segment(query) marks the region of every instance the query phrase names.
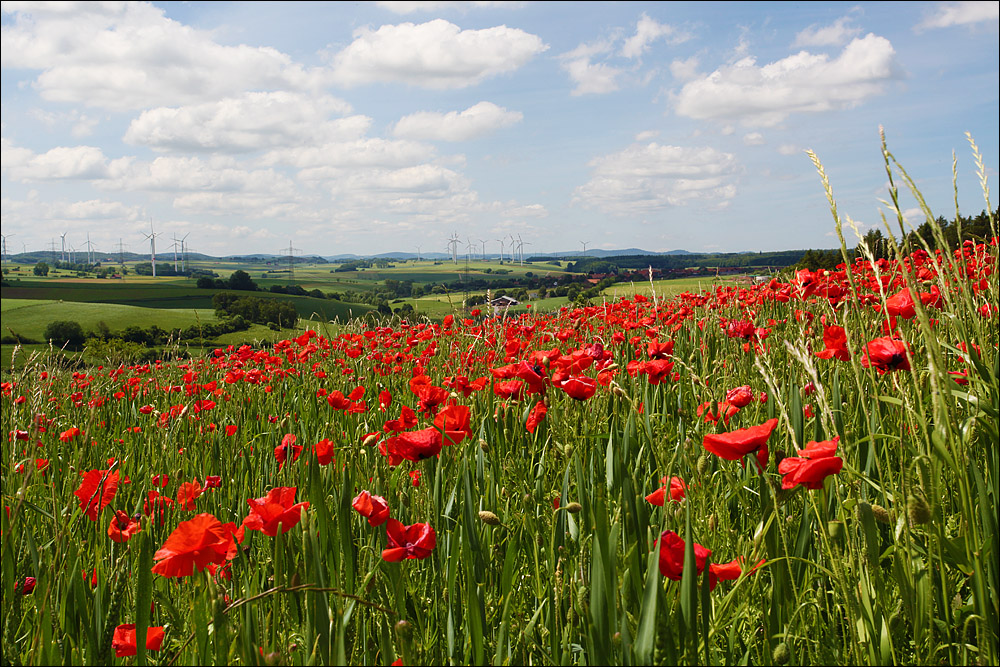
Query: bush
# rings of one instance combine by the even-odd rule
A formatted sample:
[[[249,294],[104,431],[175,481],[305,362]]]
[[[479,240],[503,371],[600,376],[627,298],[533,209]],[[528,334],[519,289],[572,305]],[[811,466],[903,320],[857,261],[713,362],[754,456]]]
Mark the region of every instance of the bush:
[[[47,263],[43,262],[38,262],[33,269],[33,274],[36,276],[47,276],[49,272],[49,267]]]
[[[50,322],[46,327],[44,333],[44,337],[53,344],[61,347],[66,346],[76,349],[82,345],[85,339],[85,335],[81,325],[75,321],[69,321],[62,320]]]

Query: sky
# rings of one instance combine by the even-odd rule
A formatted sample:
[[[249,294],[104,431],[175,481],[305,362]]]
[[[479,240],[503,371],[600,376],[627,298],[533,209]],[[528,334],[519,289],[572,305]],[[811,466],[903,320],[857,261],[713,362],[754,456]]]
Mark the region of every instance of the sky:
[[[148,252],[151,224],[160,256],[183,237],[189,250],[214,255],[260,253],[322,255],[444,251],[451,236],[459,238],[459,252],[510,252],[511,237],[521,239],[524,255],[595,248],[729,252],[838,247],[824,187],[805,149],[813,149],[825,168],[840,210],[861,232],[879,225],[890,194],[878,133],[882,126],[892,154],[909,173],[935,216],[954,217],[953,154],[958,160],[959,209],[974,216],[986,206],[966,132],[971,133],[997,191],[1000,2],[784,3],[417,2],[233,3],[3,2],[0,14],[2,227],[9,253],[65,247]],[[904,191],[900,207],[909,223],[923,221],[915,199]]]

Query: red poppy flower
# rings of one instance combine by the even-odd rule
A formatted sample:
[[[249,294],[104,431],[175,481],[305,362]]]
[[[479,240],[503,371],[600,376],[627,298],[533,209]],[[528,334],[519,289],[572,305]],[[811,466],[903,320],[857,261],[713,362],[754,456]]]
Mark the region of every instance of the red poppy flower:
[[[13,591],[15,594],[19,593],[23,596],[32,594],[37,585],[37,581],[35,577],[27,576],[22,584],[20,581],[15,581]]]
[[[443,445],[459,444],[467,437],[472,438],[470,423],[470,408],[466,406],[453,404],[441,409],[434,420],[434,425],[444,433]]]
[[[327,439],[322,439],[314,446],[318,462],[321,465],[329,465],[334,459],[334,452],[333,443]]]
[[[675,531],[664,531],[659,538],[659,568],[662,575],[674,581],[680,581],[683,573],[684,558],[686,543]],[[705,568],[706,560],[710,557],[712,551],[696,543],[693,547],[694,551],[697,574],[701,574]]]
[[[675,476],[670,478],[669,485],[666,477],[661,478],[660,482],[663,486],[645,497],[647,501],[656,506],[664,506],[668,490],[671,501],[679,502],[685,498],[686,492],[686,483],[680,478]]]
[[[748,385],[744,385],[727,391],[725,401],[736,408],[742,408],[749,404],[754,400],[754,396],[752,388]]]
[[[836,325],[829,325],[824,324],[824,332],[823,337],[825,349],[816,353],[816,357],[824,359],[836,358],[842,361],[849,361],[851,356],[847,346],[846,332],[844,328]]]
[[[876,368],[880,374],[896,370],[911,370],[907,354],[907,346],[903,341],[889,337],[880,337],[868,343],[862,361],[863,366]]]
[[[121,511],[115,511],[114,516],[109,525],[107,533],[109,538],[114,542],[123,543],[128,541],[135,534],[141,531],[141,525],[126,513]]]
[[[144,502],[143,513],[148,517],[155,515],[154,519],[157,525],[164,525],[166,511],[173,508],[174,500],[155,491],[156,490],[152,490],[147,493],[147,497]]]
[[[310,502],[295,503],[296,487],[277,487],[268,492],[265,497],[247,500],[252,512],[243,520],[243,526],[251,530],[258,530],[271,537],[276,536],[280,524],[282,533],[286,532],[299,523],[302,510],[308,509]]]
[[[223,524],[211,514],[203,513],[180,523],[152,558],[157,562],[152,569],[153,573],[168,577],[178,577],[191,576],[196,570],[201,571],[210,563],[220,565],[235,557],[236,549],[235,543],[242,540],[242,530],[238,531],[234,523]]]
[[[513,379],[502,382],[498,382],[494,384],[494,394],[502,399],[508,399],[519,400],[523,398],[525,394],[526,383],[520,380]]]
[[[406,559],[423,559],[429,557],[436,545],[436,535],[434,530],[429,524],[420,523],[404,526],[399,520],[389,518],[387,525],[388,548],[382,551],[382,558],[388,562],[396,562]]]
[[[74,426],[69,429],[61,433],[59,437],[60,441],[64,442],[68,442],[74,439],[82,434],[82,431],[78,427]]]
[[[893,295],[886,300],[886,313],[891,316],[898,316],[907,319],[912,319],[916,314],[914,301],[908,288],[903,288],[901,291]]]
[[[572,398],[581,401],[589,399],[595,394],[597,386],[596,380],[586,376],[571,376],[560,384],[560,388]]]
[[[839,435],[832,440],[818,442],[810,440],[805,449],[798,451],[799,457],[785,457],[779,465],[778,471],[783,475],[782,484],[782,489],[791,489],[800,484],[809,489],[818,489],[822,488],[825,478],[832,474],[838,474],[842,469],[844,460],[834,455],[839,441]]]
[[[162,487],[167,487],[169,480],[169,475],[165,474],[157,474],[152,476],[151,480],[153,486]]]
[[[547,408],[543,401],[539,401],[529,414],[526,423],[526,428],[529,433],[534,434],[540,422],[544,419],[547,412]]]
[[[743,573],[742,565],[744,560],[742,556],[727,563],[717,564],[713,563],[709,565],[710,590],[714,590],[719,581],[737,580]],[[760,559],[746,574],[749,576],[755,573],[766,561],[766,559]]]
[[[414,427],[418,422],[416,414],[409,406],[401,406],[400,418],[386,421],[383,427],[384,432],[389,433],[389,432],[398,433]]]
[[[196,478],[194,481],[180,484],[177,493],[177,503],[180,509],[184,510],[193,511],[196,509],[194,501],[202,494],[202,488]]]
[[[379,445],[389,459],[390,465],[398,465],[400,458],[415,462],[438,455],[443,445],[441,434],[437,428],[431,427],[422,430],[405,432],[391,438]]]
[[[118,658],[134,656],[137,652],[137,646],[136,629],[134,624],[124,624],[116,626],[112,640],[112,646]],[[147,627],[146,649],[150,651],[160,651],[164,638],[164,628],[161,626]]]
[[[411,483],[413,487],[420,487],[421,471],[419,470],[414,470],[409,472],[409,475],[411,479]]]
[[[303,449],[303,446],[294,444],[296,441],[296,436],[292,434],[285,434],[280,445],[274,449],[274,455],[279,464],[280,471],[284,463],[290,456],[293,462],[297,461]]]
[[[214,488],[220,488],[221,484],[221,476],[217,475],[207,475],[205,482],[205,489]]]
[[[761,471],[765,467],[768,459],[767,441],[779,422],[776,417],[760,425],[720,434],[707,434],[702,441],[705,449],[727,460],[740,460],[747,454],[757,451],[757,458]]]
[[[231,437],[235,436],[238,430],[238,426],[234,425],[227,425],[225,428],[225,432],[226,436]]]
[[[717,423],[721,414],[724,424],[728,425],[731,417],[739,412],[739,408],[733,405],[728,402],[724,402],[718,405],[718,414],[712,411],[711,406],[711,402],[704,402],[697,407],[696,412],[698,417],[704,416],[704,422]]]
[[[100,513],[113,499],[117,490],[119,478],[118,470],[111,471],[105,470],[91,470],[86,473],[79,487],[74,493],[80,500],[80,508],[90,520],[96,521]]]
[[[367,519],[370,525],[374,527],[381,525],[389,518],[389,508],[387,502],[383,497],[371,495],[366,489],[353,499],[352,506],[357,512]]]
[[[674,365],[674,361],[669,361],[662,359],[652,359],[654,360],[640,362],[638,366],[638,373],[647,374],[650,385],[658,385],[669,377]]]

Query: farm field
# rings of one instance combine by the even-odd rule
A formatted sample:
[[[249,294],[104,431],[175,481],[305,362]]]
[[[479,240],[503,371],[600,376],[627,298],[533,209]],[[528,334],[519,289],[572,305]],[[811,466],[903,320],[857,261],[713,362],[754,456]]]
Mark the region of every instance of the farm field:
[[[505,317],[451,317],[430,321],[306,325],[252,346],[223,345],[179,362],[68,369],[41,357],[4,376],[2,481],[3,650],[9,660],[27,664],[103,663],[131,644],[138,664],[645,664],[656,663],[827,664],[993,664],[997,658],[998,342],[995,242],[930,254],[916,249],[904,263],[866,260],[832,272],[801,271],[761,285],[699,279],[617,287],[619,299],[588,306],[543,307]],[[49,302],[3,299],[4,320]]]

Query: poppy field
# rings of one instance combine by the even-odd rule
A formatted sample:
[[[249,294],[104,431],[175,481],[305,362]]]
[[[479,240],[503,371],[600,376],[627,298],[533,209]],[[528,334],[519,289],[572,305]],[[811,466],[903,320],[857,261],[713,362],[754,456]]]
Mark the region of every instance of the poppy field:
[[[799,271],[761,283],[662,298],[653,294],[541,314],[495,317],[474,310],[432,322],[351,323],[330,334],[321,325],[267,347],[223,347],[199,358],[78,368],[32,360],[2,383],[2,646],[5,664],[844,664],[996,664],[1000,657],[998,398],[997,236],[992,217],[993,238],[893,248],[888,260],[863,252],[833,271]],[[920,196],[886,151],[887,176]],[[841,242],[845,223],[817,159]]]

